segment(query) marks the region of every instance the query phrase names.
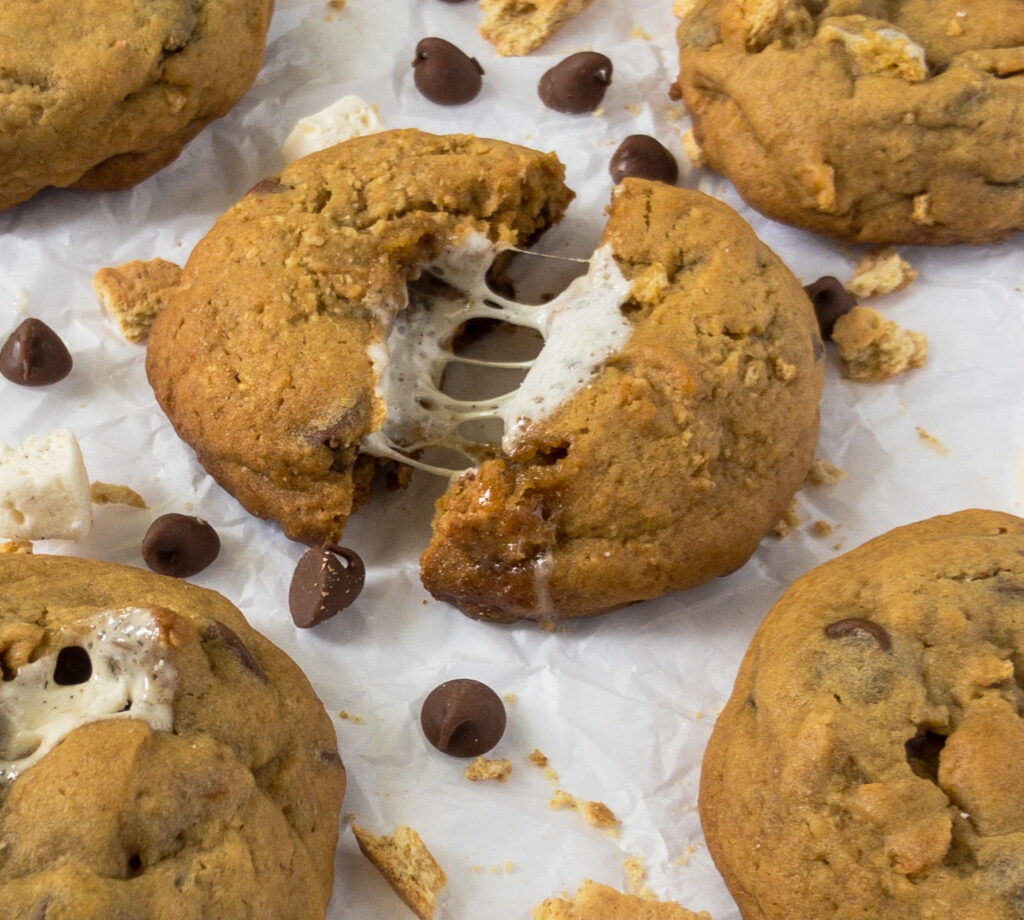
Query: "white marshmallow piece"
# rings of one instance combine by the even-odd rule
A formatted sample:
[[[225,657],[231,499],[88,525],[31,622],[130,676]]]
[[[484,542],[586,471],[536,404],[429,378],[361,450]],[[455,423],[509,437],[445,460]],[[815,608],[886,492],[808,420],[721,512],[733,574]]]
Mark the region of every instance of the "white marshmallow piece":
[[[355,137],[375,133],[382,128],[376,109],[357,96],[349,94],[317,113],[299,120],[282,145],[281,152],[286,162],[290,163],[302,157]]]
[[[74,434],[65,428],[50,433],[29,438],[19,446],[12,448],[0,442],[0,537],[18,540],[64,539],[79,540],[88,534],[92,521],[90,483],[80,448]]]

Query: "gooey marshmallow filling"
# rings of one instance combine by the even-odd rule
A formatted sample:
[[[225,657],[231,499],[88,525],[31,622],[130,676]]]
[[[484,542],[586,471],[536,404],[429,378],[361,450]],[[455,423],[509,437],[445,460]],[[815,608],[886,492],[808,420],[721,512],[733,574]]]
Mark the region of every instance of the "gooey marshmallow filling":
[[[109,718],[143,719],[154,731],[169,731],[173,724],[173,699],[178,675],[153,610],[131,607],[102,614],[84,634],[67,632],[68,644],[62,651],[77,647],[88,656],[89,667],[78,665],[70,676],[62,674],[58,664],[59,652],[22,666],[11,680],[0,683],[0,781],[10,781],[40,759],[72,730],[88,723]],[[76,657],[80,662],[85,658],[80,652]]]
[[[396,313],[385,345],[371,348],[370,355],[378,380],[379,393],[388,410],[383,427],[362,440],[361,450],[445,474],[457,472],[414,462],[406,454],[429,447],[450,447],[472,458],[480,455],[479,446],[459,435],[458,427],[469,420],[498,419],[503,424],[502,449],[510,454],[522,443],[531,427],[552,414],[597,375],[603,363],[626,344],[632,327],[620,308],[629,296],[631,286],[617,266],[609,246],[602,246],[593,253],[587,273],[546,304],[525,305],[496,294],[486,283],[486,274],[501,250],[481,234],[473,234],[426,267],[425,271],[444,282],[439,292],[419,294]],[[533,362],[473,362],[492,367],[529,367],[519,387],[493,398],[475,401],[453,399],[440,390],[445,367],[459,358],[450,350],[453,337],[469,319],[485,318],[538,331],[545,343]]]

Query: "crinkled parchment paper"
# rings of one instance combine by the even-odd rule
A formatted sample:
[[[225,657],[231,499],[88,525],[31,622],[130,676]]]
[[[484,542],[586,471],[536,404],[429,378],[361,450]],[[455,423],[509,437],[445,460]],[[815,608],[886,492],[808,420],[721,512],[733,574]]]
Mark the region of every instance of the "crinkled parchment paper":
[[[222,592],[304,668],[333,716],[350,780],[343,812],[378,834],[403,823],[416,828],[448,873],[445,917],[528,919],[530,906],[590,878],[625,888],[627,857],[640,856],[651,891],[723,920],[739,917],[706,852],[695,807],[701,754],[753,628],[790,581],[812,567],[896,525],[974,505],[1022,513],[1014,474],[1024,443],[1024,265],[1019,236],[1000,246],[901,249],[920,277],[903,291],[870,302],[886,316],[929,337],[927,366],[878,385],[841,380],[831,345],[818,454],[847,473],[838,485],[807,487],[798,496],[802,523],[784,539],[767,538],[744,569],[700,588],[557,629],[479,624],[426,596],[416,570],[440,483],[419,473],[409,491],[382,494],[351,521],[345,539],[368,563],[367,587],[351,609],[312,631],[296,631],[287,612],[287,586],[302,547],[285,540],[275,526],[251,518],[205,474],[157,408],[145,378],[143,348],[127,344],[99,307],[89,281],[99,267],[158,256],[181,263],[218,214],[280,164],[279,146],[297,120],[351,93],[378,107],[383,126],[471,132],[559,152],[578,197],[567,218],[541,245],[552,253],[586,258],[598,237],[610,189],[607,162],[619,141],[630,133],[653,133],[680,159],[682,184],[700,187],[736,206],[805,283],[827,273],[846,280],[866,248],[838,245],[770,222],[744,207],[727,182],[690,167],[680,146],[687,119],[666,92],[676,70],[670,0],[599,1],[529,58],[499,58],[477,32],[478,4],[417,0],[350,0],[338,11],[317,0],[279,0],[263,70],[252,89],[231,114],[205,131],[173,166],[131,191],[108,194],[50,191],[0,217],[0,334],[31,313],[62,334],[77,362],[69,379],[35,391],[0,380],[0,438],[9,443],[64,425],[78,435],[91,478],[130,485],[151,507],[97,506],[93,531],[84,542],[39,544],[36,549],[141,564],[139,542],[153,516],[188,510],[214,523],[224,542],[220,558],[193,581]],[[514,769],[508,783],[466,781],[464,764],[429,747],[418,728],[419,703],[438,682],[455,677],[477,677],[508,697],[508,731],[491,756],[510,758]],[[486,72],[482,94],[468,105],[448,109],[423,100],[413,86],[410,66],[416,41],[430,34],[447,38],[478,58]],[[600,113],[571,117],[545,110],[535,94],[539,75],[568,53],[584,48],[606,52],[615,62],[614,80]],[[331,920],[383,920],[406,916],[406,909],[359,853],[343,820]],[[622,823],[617,837],[589,826],[573,811],[548,809],[555,783],[526,758],[536,748],[545,753],[567,793],[607,804]],[[817,536],[816,521],[831,524],[831,535]]]

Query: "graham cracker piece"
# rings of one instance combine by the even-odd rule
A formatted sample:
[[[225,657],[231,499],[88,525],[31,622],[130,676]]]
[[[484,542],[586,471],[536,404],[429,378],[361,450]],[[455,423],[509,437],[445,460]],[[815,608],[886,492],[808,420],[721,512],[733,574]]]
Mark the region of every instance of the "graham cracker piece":
[[[480,34],[495,46],[496,51],[503,56],[523,56],[544,44],[550,36],[570,19],[584,11],[594,0],[490,0],[481,0],[481,9],[484,14],[484,19],[480,27]]]
[[[858,264],[852,277],[844,286],[849,293],[861,300],[901,290],[911,283],[917,276],[917,271],[891,247],[887,247],[869,252]]]
[[[711,920],[706,912],[697,913],[684,908],[676,902],[660,901],[620,892],[612,887],[587,880],[583,881],[573,898],[563,897],[546,900],[532,908],[532,920]]]
[[[482,756],[477,758],[467,766],[464,774],[466,778],[472,781],[495,780],[503,783],[507,782],[512,770],[512,763],[507,759],[488,759]]]
[[[159,257],[148,261],[136,260],[114,267],[101,268],[93,277],[92,284],[105,309],[117,323],[126,340],[139,344],[147,339],[153,322],[166,303],[168,295],[181,281],[182,267]]]
[[[101,481],[95,481],[90,484],[90,497],[93,504],[121,504],[140,509],[146,509],[148,506],[142,496],[127,485],[106,483]]]
[[[877,311],[869,307],[857,306],[837,321],[831,338],[839,349],[840,369],[843,376],[860,381],[878,382],[923,365],[927,355],[927,337],[921,333],[904,329],[894,322],[885,318]]]
[[[381,874],[396,893],[413,911],[422,920],[431,920],[435,914],[437,897],[447,882],[446,875],[415,830],[404,826],[396,827],[393,836],[374,835],[353,822],[353,831],[361,851]]]

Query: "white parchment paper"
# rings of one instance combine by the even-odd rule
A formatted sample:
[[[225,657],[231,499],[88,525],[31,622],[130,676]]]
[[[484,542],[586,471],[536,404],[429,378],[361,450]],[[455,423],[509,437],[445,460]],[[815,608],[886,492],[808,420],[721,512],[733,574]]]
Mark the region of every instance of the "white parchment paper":
[[[144,349],[126,343],[99,307],[89,281],[99,267],[158,256],[181,262],[219,213],[281,164],[279,146],[296,121],[351,93],[378,107],[383,126],[477,133],[559,152],[578,197],[564,223],[543,242],[547,251],[587,258],[598,237],[611,185],[606,165],[619,140],[632,133],[653,133],[677,154],[684,184],[699,187],[736,206],[805,283],[827,273],[846,280],[865,249],[828,242],[768,221],[744,206],[726,182],[689,167],[679,142],[687,120],[666,92],[676,72],[670,0],[599,1],[531,57],[501,59],[477,33],[478,5],[427,0],[351,0],[339,11],[317,0],[278,0],[264,67],[253,89],[229,115],[205,131],[170,168],[131,191],[108,194],[50,191],[0,216],[0,335],[28,315],[38,316],[61,333],[76,359],[70,378],[35,391],[0,380],[0,439],[10,443],[65,425],[79,437],[91,479],[131,485],[151,507],[98,506],[92,532],[84,542],[38,544],[36,549],[142,565],[139,543],[151,519],[168,511],[191,511],[214,523],[224,543],[220,558],[193,581],[222,592],[304,668],[334,718],[350,781],[343,812],[377,833],[405,823],[417,829],[449,875],[444,915],[453,920],[527,920],[531,905],[591,878],[625,888],[624,859],[639,856],[651,891],[723,920],[739,917],[708,856],[695,810],[701,754],[752,631],[790,581],[813,566],[896,525],[973,505],[1021,513],[1019,459],[1024,448],[1024,262],[1019,236],[1000,246],[900,250],[921,274],[907,289],[871,303],[888,317],[929,337],[927,366],[879,385],[842,381],[833,362],[828,369],[818,453],[847,473],[835,487],[807,487],[799,496],[803,524],[783,540],[768,538],[741,571],[692,591],[546,632],[529,625],[482,625],[429,598],[419,584],[417,562],[440,483],[419,474],[407,492],[381,494],[350,523],[345,539],[368,563],[367,587],[351,609],[313,631],[296,631],[287,612],[287,585],[301,550],[272,525],[252,519],[202,471],[155,404],[143,371]],[[508,731],[490,757],[508,757],[515,767],[507,784],[468,782],[464,762],[436,753],[419,732],[419,704],[434,685],[453,677],[477,677],[508,697]],[[486,72],[481,96],[468,105],[447,109],[424,100],[413,87],[410,64],[416,42],[429,34],[446,38],[478,58]],[[540,74],[567,54],[584,48],[606,52],[616,70],[601,112],[570,117],[544,109],[535,93]],[[359,853],[347,823],[343,823],[331,920],[382,920],[411,915]],[[547,807],[555,785],[526,758],[536,748],[545,753],[566,792],[607,804],[622,823],[617,837],[589,827],[578,814]],[[835,528],[830,537],[815,536],[815,520]]]

